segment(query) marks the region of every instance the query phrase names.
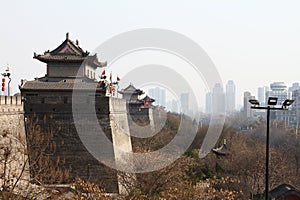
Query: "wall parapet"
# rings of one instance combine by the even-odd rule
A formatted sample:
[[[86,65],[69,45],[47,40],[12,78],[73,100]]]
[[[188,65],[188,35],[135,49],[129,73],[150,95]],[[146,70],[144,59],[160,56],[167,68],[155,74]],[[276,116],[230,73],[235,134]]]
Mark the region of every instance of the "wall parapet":
[[[0,105],[17,105],[21,106],[22,104],[21,96],[2,96],[1,94],[0,99]]]

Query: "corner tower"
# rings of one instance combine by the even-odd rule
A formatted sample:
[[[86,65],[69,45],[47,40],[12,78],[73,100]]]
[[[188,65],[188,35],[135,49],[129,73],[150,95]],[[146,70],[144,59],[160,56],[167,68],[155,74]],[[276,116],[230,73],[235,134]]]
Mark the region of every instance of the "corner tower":
[[[83,111],[82,116],[84,116],[80,122],[80,126],[85,128],[85,134],[93,139],[93,135],[98,134],[95,127],[100,125],[107,138],[111,141],[110,149],[106,152],[99,152],[105,155],[108,151],[115,159],[116,155],[115,150],[118,144],[122,144],[122,150],[131,151],[131,141],[127,122],[126,101],[122,99],[118,99],[105,96],[106,90],[96,80],[96,69],[106,66],[106,62],[102,62],[98,61],[97,55],[90,55],[88,51],[83,51],[79,45],[78,41],[74,42],[69,39],[69,35],[67,32],[66,38],[58,47],[51,51],[47,51],[43,54],[38,54],[34,53],[34,58],[47,64],[47,72],[45,76],[31,81],[23,81],[20,87],[21,92],[24,103],[24,111],[26,135],[29,153],[29,160],[31,177],[43,183],[51,184],[59,182],[68,183],[72,183],[76,177],[96,183],[97,183],[108,192],[120,192],[117,171],[104,165],[95,158],[88,149],[87,144],[84,145],[76,128],[73,116],[72,103],[72,95],[74,91],[80,91],[80,107],[95,107]],[[51,177],[51,174],[45,175],[40,173],[43,169],[46,174],[52,170],[53,166],[48,166],[49,162],[43,164],[43,160],[37,160],[37,156],[40,152],[42,154],[46,153],[46,158],[50,159],[52,164],[58,164],[57,169],[67,173],[61,178]],[[42,137],[47,139],[46,143],[37,139],[36,134],[42,135]],[[116,128],[116,119],[119,119],[117,123],[122,123],[122,130]],[[96,122],[90,120],[95,115],[96,111]],[[90,140],[91,145],[95,145],[93,140]],[[102,140],[97,145],[101,145]]]

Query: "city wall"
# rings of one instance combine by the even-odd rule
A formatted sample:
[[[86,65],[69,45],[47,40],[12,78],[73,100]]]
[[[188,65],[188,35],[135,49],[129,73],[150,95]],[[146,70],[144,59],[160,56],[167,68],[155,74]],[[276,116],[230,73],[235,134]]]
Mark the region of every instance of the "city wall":
[[[0,128],[1,134],[3,131],[7,131],[15,136],[18,136],[25,137],[24,119],[23,106],[21,99],[21,96],[0,96]]]
[[[85,95],[81,96],[75,107],[72,103],[72,93],[61,92],[57,91],[55,96],[50,92],[40,93],[36,95],[29,95],[23,94],[26,100],[24,103],[24,111],[26,122],[26,126],[27,138],[31,138],[37,130],[36,127],[43,133],[51,133],[51,139],[54,143],[55,149],[52,149],[51,160],[55,163],[58,157],[62,162],[59,167],[63,170],[70,170],[68,177],[64,178],[64,183],[72,183],[76,177],[99,184],[106,192],[123,193],[122,185],[118,179],[118,172],[102,163],[94,157],[93,152],[101,151],[100,153],[102,157],[113,161],[117,166],[122,164],[123,160],[122,153],[132,151],[131,146],[131,141],[127,119],[126,100],[102,96],[93,96]],[[31,173],[32,177],[39,176],[38,171],[39,166],[31,164]],[[99,125],[109,140],[99,140]],[[36,151],[30,147],[35,141],[27,139],[28,147],[31,152]],[[80,115],[74,119],[73,113]],[[86,105],[93,103],[94,107]],[[50,181],[49,184],[56,183]],[[79,130],[81,135],[77,134]]]
[[[107,192],[113,192],[124,193],[124,188],[119,180],[117,171],[110,168],[104,165],[94,158],[78,136],[76,127],[74,123],[71,97],[63,97],[63,94],[57,94],[54,98],[53,94],[48,94],[37,96],[29,96],[25,98],[26,102],[21,101],[21,96],[0,96],[0,127],[2,133],[6,131],[25,140],[25,128],[28,134],[27,142],[37,129],[44,133],[49,132],[53,135],[51,139],[55,144],[55,151],[51,156],[52,160],[56,161],[58,157],[64,164],[60,166],[64,169],[71,169],[67,179],[63,182],[68,183],[73,181],[77,177],[97,183],[104,187]],[[95,134],[95,127],[100,125],[107,137],[112,143],[110,151],[114,155],[108,155],[109,157],[113,156],[117,166],[121,167],[125,161],[122,152],[132,152],[130,130],[132,126],[129,119],[130,116],[135,121],[143,118],[152,129],[154,125],[153,115],[155,115],[152,109],[132,110],[129,114],[125,99],[121,99],[106,97],[100,97],[95,100],[95,107],[98,121],[94,122],[91,119],[90,111],[86,110],[86,113],[82,113],[83,119],[82,124],[87,134]],[[37,177],[36,171],[31,165],[31,177]],[[92,102],[92,100],[85,100],[83,102]],[[100,146],[105,144],[96,144]],[[28,147],[30,150],[30,143]],[[25,104],[24,110],[23,103]]]
[[[23,105],[20,96],[0,96],[0,149],[1,159],[3,159],[4,150],[9,148],[10,152],[6,166],[2,163],[0,167],[0,171],[4,173],[4,167],[6,168],[8,173],[5,174],[5,177],[2,176],[0,179],[0,185],[3,185],[3,181],[12,180],[14,184],[17,180],[17,177],[22,174],[22,179],[29,179],[29,175],[27,170],[22,171],[22,167],[26,164],[26,167],[28,170],[28,166],[26,163],[27,158],[26,154],[23,153],[26,152],[26,138],[25,133],[24,120]]]

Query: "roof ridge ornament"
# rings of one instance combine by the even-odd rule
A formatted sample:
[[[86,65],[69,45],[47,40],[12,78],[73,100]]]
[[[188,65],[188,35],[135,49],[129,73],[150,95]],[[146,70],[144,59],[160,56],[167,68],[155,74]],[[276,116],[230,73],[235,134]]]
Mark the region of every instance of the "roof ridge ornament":
[[[70,39],[69,38],[69,32],[67,32],[66,35],[66,40]]]

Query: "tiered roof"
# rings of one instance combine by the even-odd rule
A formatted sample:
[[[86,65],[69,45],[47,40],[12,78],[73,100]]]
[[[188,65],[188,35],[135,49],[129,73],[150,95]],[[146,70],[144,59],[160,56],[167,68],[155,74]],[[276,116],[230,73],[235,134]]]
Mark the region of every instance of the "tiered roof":
[[[143,102],[146,102],[153,103],[155,100],[151,98],[150,98],[147,94],[146,97],[145,97],[139,101]]]
[[[77,81],[75,79],[63,80],[55,82],[46,82],[35,79],[37,80],[29,81],[24,81],[20,87],[21,91],[22,90],[45,91],[61,90],[65,91],[80,90],[89,90],[94,91],[95,89],[97,90],[101,90],[100,85],[96,82],[82,82],[81,80]]]
[[[83,51],[79,44],[77,40],[76,43],[75,43],[69,39],[69,35],[67,32],[65,41],[55,49],[51,51],[47,51],[42,54],[38,54],[34,53],[34,57],[33,58],[45,63],[58,63],[56,62],[62,63],[60,62],[67,63],[78,63],[80,64],[84,62],[84,61],[91,66],[95,68],[99,67],[103,67],[107,65],[107,63],[105,62],[99,62],[97,56],[97,54],[90,56],[88,51]]]
[[[133,95],[131,94],[136,95],[141,95],[145,93],[141,90],[140,89],[136,89],[131,83],[129,86],[124,89],[120,90],[122,91],[117,91],[121,94],[128,94],[128,95],[130,94]]]

